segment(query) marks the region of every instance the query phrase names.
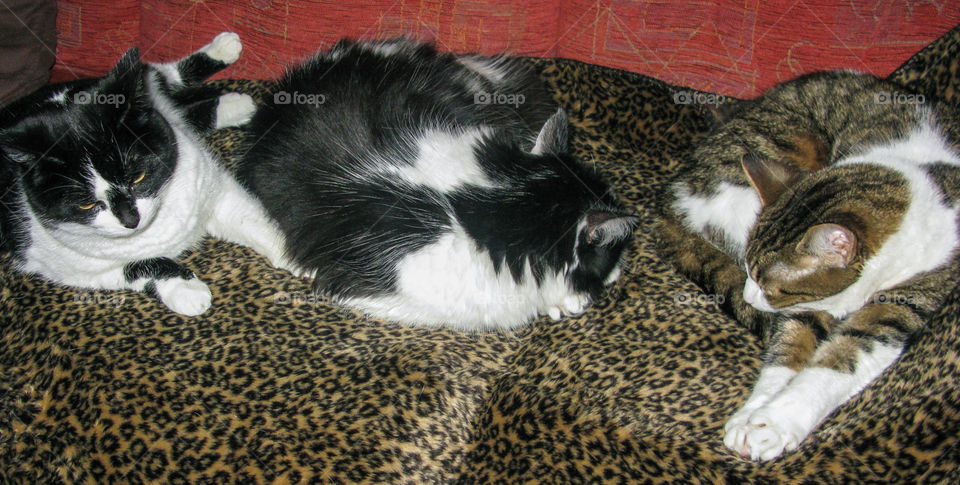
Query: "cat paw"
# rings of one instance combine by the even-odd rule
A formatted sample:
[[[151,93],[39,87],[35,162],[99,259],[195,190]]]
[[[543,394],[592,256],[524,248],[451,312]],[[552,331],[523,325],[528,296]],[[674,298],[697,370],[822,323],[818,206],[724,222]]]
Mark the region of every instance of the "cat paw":
[[[239,93],[232,92],[220,95],[216,113],[216,121],[215,128],[218,129],[226,127],[240,126],[248,122],[252,117],[256,110],[256,105],[251,96]]]
[[[213,40],[202,49],[206,55],[215,60],[220,61],[226,64],[232,64],[238,59],[242,50],[242,44],[238,34],[231,32],[223,32],[215,37]]]
[[[155,288],[162,302],[174,312],[188,316],[194,316],[202,314],[211,307],[212,296],[211,292],[205,283],[196,278],[188,279],[172,278],[155,282]]]
[[[548,316],[556,322],[566,316],[574,316],[583,313],[590,301],[589,296],[575,294],[566,296],[561,304],[550,308],[547,312]]]
[[[726,447],[736,452],[742,456],[749,456],[749,450],[746,446],[746,439],[749,429],[748,423],[750,415],[754,410],[746,410],[742,408],[728,419],[724,427],[724,443]]]
[[[767,461],[775,458],[786,452],[791,452],[797,449],[803,437],[803,433],[790,423],[789,419],[785,419],[768,410],[762,408],[751,413],[738,412],[729,419],[725,426],[724,444],[729,448],[742,456],[757,461]]]

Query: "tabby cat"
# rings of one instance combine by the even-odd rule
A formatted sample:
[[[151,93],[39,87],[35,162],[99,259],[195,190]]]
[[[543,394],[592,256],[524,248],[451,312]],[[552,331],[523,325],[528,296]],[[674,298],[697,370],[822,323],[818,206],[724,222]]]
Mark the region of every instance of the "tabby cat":
[[[235,93],[221,95],[201,82],[237,59],[242,48],[237,34],[223,33],[193,54],[170,64],[142,64],[137,48],[130,49],[107,76],[48,86],[2,110],[0,122],[0,248],[14,254],[14,266],[22,272],[36,274],[61,284],[94,289],[132,289],[153,294],[175,312],[186,315],[201,314],[211,306],[211,291],[192,271],[174,260],[209,234],[250,246],[282,265],[280,233],[259,204],[220,165],[202,143],[197,131],[247,122],[255,107],[251,97]]]
[[[941,304],[958,276],[958,198],[960,194],[960,155],[957,148],[957,114],[947,107],[871,75],[848,72],[827,72],[808,75],[777,86],[755,100],[744,103],[693,149],[688,168],[666,191],[662,232],[666,249],[681,271],[721,299],[739,320],[762,337],[767,348],[764,366],[748,400],[726,423],[724,443],[732,450],[756,460],[769,460],[793,450],[830,413],[857,393],[898,359],[910,339]]]
[[[543,313],[555,318],[580,312],[618,277],[621,254],[636,222],[598,175],[573,157],[568,147],[568,120],[529,66],[516,58],[443,54],[430,45],[399,39],[383,41],[344,41],[293,68],[280,79],[273,100],[259,107],[248,128],[254,145],[242,160],[238,176],[261,200],[283,230],[289,257],[311,277],[318,292],[375,316],[410,324],[482,330],[514,328]]]

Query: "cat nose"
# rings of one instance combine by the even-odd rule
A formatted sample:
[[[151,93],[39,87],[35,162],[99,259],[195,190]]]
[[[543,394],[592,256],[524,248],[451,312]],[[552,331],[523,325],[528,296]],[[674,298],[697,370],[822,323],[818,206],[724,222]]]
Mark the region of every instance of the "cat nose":
[[[132,214],[125,218],[121,218],[121,223],[127,228],[131,229],[136,228],[139,223],[139,214]]]
[[[113,209],[114,214],[123,226],[129,229],[133,229],[138,226],[140,219],[138,211],[132,201],[126,200],[119,200],[114,204]]]

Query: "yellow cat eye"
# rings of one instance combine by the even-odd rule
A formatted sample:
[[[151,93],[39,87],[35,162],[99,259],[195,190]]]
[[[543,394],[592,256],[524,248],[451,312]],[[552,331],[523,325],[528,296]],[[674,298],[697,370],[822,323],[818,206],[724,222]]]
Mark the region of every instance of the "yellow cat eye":
[[[88,204],[82,205],[77,206],[82,210],[89,210],[95,207],[96,205],[96,203],[92,203]]]
[[[132,184],[137,184],[143,181],[145,177],[145,172],[141,172],[137,178],[133,180]]]

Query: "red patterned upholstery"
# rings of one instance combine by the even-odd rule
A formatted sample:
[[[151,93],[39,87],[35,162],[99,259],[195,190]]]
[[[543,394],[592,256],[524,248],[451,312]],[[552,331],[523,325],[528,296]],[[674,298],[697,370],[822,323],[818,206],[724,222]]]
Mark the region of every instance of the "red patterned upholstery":
[[[58,61],[54,69],[54,81],[104,74],[130,45],[139,45],[146,60],[159,61],[177,58],[206,43],[219,31],[237,31],[246,45],[242,59],[219,77],[264,79],[276,76],[286,66],[343,37],[380,38],[402,35],[436,42],[441,48],[458,52],[501,52],[544,57],[564,57],[646,74],[673,83],[735,96],[749,97],[778,82],[815,69],[848,68],[886,75],[927,44],[960,22],[960,2],[882,2],[859,0],[742,1],[590,0],[531,1],[438,0],[310,1],[284,0],[60,0]]]

